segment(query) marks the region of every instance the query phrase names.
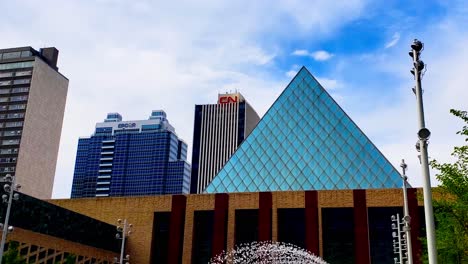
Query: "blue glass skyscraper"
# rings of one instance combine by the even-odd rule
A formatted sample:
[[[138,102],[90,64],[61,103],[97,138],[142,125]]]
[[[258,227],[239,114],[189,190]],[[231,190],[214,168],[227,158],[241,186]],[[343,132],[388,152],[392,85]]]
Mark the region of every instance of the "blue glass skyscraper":
[[[187,162],[187,144],[175,135],[175,130],[169,123],[163,110],[153,111],[148,120],[128,121],[122,121],[121,115],[117,113],[109,113],[104,122],[96,124],[96,130],[91,137],[79,139],[72,190],[71,198],[92,197],[123,196],[178,194],[188,193],[190,188],[190,166]]]

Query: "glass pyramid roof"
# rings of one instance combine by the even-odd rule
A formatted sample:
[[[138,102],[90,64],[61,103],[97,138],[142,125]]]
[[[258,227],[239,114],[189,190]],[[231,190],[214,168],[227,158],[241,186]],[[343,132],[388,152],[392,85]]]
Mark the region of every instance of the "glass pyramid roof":
[[[365,189],[372,188],[399,188],[401,184],[400,174],[332,98],[304,66],[294,78],[270,108],[252,132],[239,147],[204,191],[208,193],[243,192],[301,190]]]

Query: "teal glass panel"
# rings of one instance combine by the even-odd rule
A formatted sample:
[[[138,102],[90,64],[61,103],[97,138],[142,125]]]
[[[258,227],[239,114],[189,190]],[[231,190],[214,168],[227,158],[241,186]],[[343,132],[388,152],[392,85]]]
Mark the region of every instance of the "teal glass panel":
[[[291,190],[322,190],[345,189],[383,188],[399,188],[401,184],[400,177],[398,172],[309,72],[304,66],[289,84],[253,130],[206,189],[208,193]]]

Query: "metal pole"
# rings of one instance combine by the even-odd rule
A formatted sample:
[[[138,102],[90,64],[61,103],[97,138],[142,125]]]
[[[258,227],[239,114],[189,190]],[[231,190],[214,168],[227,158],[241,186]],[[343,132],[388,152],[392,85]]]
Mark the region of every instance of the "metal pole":
[[[409,264],[413,264],[412,248],[410,223],[411,219],[409,215],[409,210],[407,192],[407,177],[405,172],[406,172],[407,165],[405,163],[403,158],[401,166],[402,168],[403,189],[404,205],[404,230],[406,235],[407,253],[407,258],[408,256],[407,263]]]
[[[418,40],[415,39],[412,46],[412,52],[414,71],[414,75],[416,83],[415,91],[417,102],[417,107],[419,127],[418,135],[419,137],[420,159],[423,177],[423,188],[424,206],[426,227],[426,231],[429,263],[432,264],[437,264],[437,253],[435,235],[435,227],[433,211],[431,186],[429,168],[427,142],[430,133],[425,126],[423,101],[421,83],[421,71],[424,66],[422,61],[419,60],[419,54],[423,44]],[[423,67],[420,69],[421,64]]]
[[[120,259],[119,263],[122,264],[123,264],[124,250],[126,234],[127,223],[127,219],[124,219],[123,227],[122,238],[121,250]]]
[[[8,232],[8,225],[11,208],[12,204],[12,200],[15,186],[16,178],[12,177],[13,178],[11,183],[7,183],[7,184],[11,184],[10,189],[8,201],[7,205],[7,209],[5,217],[5,221],[3,226],[2,237],[0,245],[0,264],[2,263],[3,256],[5,243]]]

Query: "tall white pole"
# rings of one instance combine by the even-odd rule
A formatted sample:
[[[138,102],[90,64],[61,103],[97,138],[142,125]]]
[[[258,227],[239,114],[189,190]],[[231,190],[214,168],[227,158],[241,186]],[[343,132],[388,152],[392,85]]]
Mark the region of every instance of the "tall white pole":
[[[411,219],[409,214],[409,210],[407,192],[407,181],[406,170],[407,166],[403,159],[401,164],[402,170],[403,187],[404,207],[404,219],[403,217],[404,225],[404,230],[406,235],[407,253],[407,263],[409,264],[413,264],[412,245],[411,236],[411,232],[410,223]]]
[[[416,38],[411,46],[414,70],[414,74],[416,85],[414,91],[416,95],[419,128],[418,135],[419,139],[420,159],[422,169],[423,181],[423,188],[424,206],[428,254],[429,264],[437,264],[437,253],[435,235],[435,227],[433,211],[431,186],[430,179],[428,156],[428,139],[430,135],[429,131],[425,126],[424,112],[421,83],[421,72],[424,67],[424,63],[419,60],[420,51],[422,50],[423,44],[418,40]]]
[[[5,217],[5,222],[4,220],[3,227],[2,236],[0,244],[0,264],[2,263],[3,256],[4,252],[4,248],[8,231],[8,229],[9,225],[8,225],[10,214],[15,186],[15,182],[16,182],[15,178],[13,175],[11,183],[5,183],[7,184],[11,184],[10,186],[10,190],[7,205],[7,209]]]

